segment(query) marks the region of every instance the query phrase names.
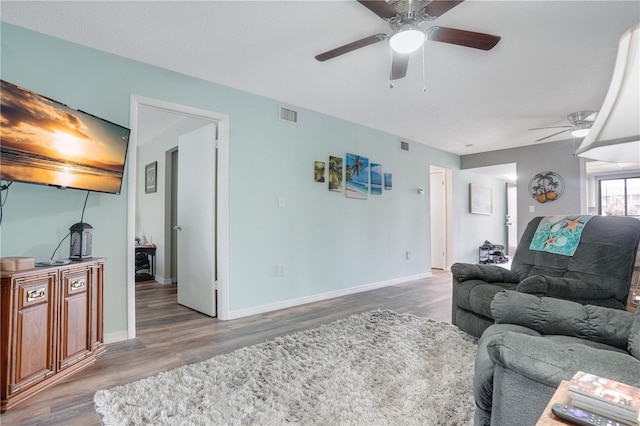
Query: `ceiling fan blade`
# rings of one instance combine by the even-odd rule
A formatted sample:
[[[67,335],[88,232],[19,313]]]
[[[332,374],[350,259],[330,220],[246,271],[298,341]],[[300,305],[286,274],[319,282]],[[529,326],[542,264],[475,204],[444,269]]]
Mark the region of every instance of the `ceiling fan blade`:
[[[567,129],[553,134],[536,140],[535,142],[537,142],[550,138],[559,134],[567,132],[573,129]]]
[[[428,16],[435,18],[440,16],[459,4],[465,0],[433,0],[422,9]]]
[[[429,40],[453,44],[473,48],[484,50],[490,50],[500,41],[501,37],[487,34],[444,27],[432,27],[426,32]]]
[[[320,54],[314,57],[317,61],[325,61],[350,52],[370,45],[386,39],[387,35],[383,33],[379,33],[347,44],[339,47]]]
[[[390,80],[394,80],[402,78],[406,76],[410,54],[403,54],[396,52],[392,49],[392,64],[390,76]]]
[[[397,12],[390,4],[383,0],[358,0],[358,2],[383,19],[389,19],[394,18],[397,14]]]
[[[569,125],[566,125],[562,126],[549,126],[545,127],[531,128],[527,130],[538,130],[545,129],[562,128],[572,128],[574,127]]]

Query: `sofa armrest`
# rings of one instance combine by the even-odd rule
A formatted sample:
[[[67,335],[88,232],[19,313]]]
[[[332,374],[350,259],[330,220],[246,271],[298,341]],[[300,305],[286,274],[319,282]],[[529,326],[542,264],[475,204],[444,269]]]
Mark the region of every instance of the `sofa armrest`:
[[[585,305],[570,301],[548,297],[540,297],[530,294],[506,290],[496,294],[491,304],[491,313],[496,323],[505,323],[521,325],[532,329],[544,335],[563,335],[581,338],[627,350],[629,336],[633,322],[633,313],[599,306]]]
[[[519,282],[520,280],[519,276],[514,272],[508,269],[495,265],[460,263],[456,263],[451,266],[452,275],[460,282],[471,280],[481,280],[490,283],[510,283],[515,284]]]
[[[517,287],[517,291],[525,293],[570,299],[580,299],[585,300],[615,298],[616,296],[612,288],[605,283],[599,285],[596,283],[586,283],[581,280],[572,278],[554,277],[539,275],[533,275],[526,278],[519,283]]]
[[[490,358],[493,362],[535,381],[551,387],[557,387],[562,380],[569,380],[580,370],[635,386],[640,386],[640,361],[627,354],[601,349],[594,348],[577,343],[571,344],[559,344],[539,336],[532,336],[510,331],[488,342],[487,348]]]

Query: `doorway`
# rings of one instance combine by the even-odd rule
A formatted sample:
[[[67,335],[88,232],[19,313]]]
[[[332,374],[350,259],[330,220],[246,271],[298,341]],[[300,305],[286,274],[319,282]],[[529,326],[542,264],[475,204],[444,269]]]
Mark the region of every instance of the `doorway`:
[[[132,129],[132,141],[128,154],[128,178],[128,239],[134,242],[139,205],[139,197],[144,196],[148,200],[164,195],[167,199],[171,199],[171,189],[170,174],[157,178],[166,184],[158,191],[163,194],[146,194],[143,185],[136,178],[140,169],[144,170],[146,159],[137,157],[141,151],[139,144],[149,140],[149,133],[159,134],[163,131],[168,131],[168,119],[155,126],[147,126],[141,118],[150,109],[176,118],[180,121],[184,119],[212,124],[216,130],[217,140],[217,168],[215,172],[215,192],[217,201],[212,219],[217,231],[213,243],[217,248],[215,255],[218,310],[217,314],[219,319],[224,320],[229,319],[228,281],[229,271],[228,241],[229,171],[229,117],[218,113],[163,101],[135,96],[132,96],[130,121]],[[128,250],[127,321],[127,338],[134,338],[136,334],[135,325],[135,281],[133,276],[134,248],[132,243]],[[165,282],[171,283],[171,232],[161,232],[161,236],[155,240],[163,244],[162,252],[165,278]],[[163,202],[161,209],[167,217],[171,216],[171,203]],[[166,157],[162,158],[163,164],[168,157],[167,166],[171,169],[171,147],[165,147]],[[159,171],[164,171],[166,167],[158,167]],[[165,227],[169,221],[163,221],[163,227]]]

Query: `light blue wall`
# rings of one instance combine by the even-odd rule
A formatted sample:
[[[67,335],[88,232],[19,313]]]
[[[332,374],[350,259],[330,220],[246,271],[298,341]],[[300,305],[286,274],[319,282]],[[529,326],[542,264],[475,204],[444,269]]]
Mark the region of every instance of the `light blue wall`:
[[[226,114],[230,119],[230,311],[240,310],[361,285],[429,273],[430,269],[429,214],[428,196],[417,196],[417,187],[429,189],[429,168],[431,164],[454,169],[454,206],[467,208],[467,180],[458,179],[459,157],[413,142],[410,152],[399,150],[399,137],[299,108],[299,125],[291,125],[278,120],[279,102],[76,45],[2,23],[2,78],[122,125],[129,126],[129,96],[133,94]],[[4,211],[1,247],[3,256],[22,255],[45,259],[79,216],[85,193],[23,184],[13,184]],[[107,257],[105,300],[105,333],[126,331],[126,255],[126,236],[127,198],[125,181],[123,195],[91,194],[84,219],[95,227],[94,254]],[[313,161],[328,161],[329,154],[344,157],[347,152],[359,154],[383,165],[385,170],[393,173],[394,189],[365,201],[349,199],[327,190],[326,185],[313,182]],[[278,264],[285,265],[285,277],[276,277],[275,269]],[[461,220],[465,210],[454,210],[454,220]],[[286,206],[278,209],[278,197],[284,197]],[[413,252],[410,260],[405,259],[405,251]],[[68,249],[59,253],[59,258],[68,255]],[[475,240],[467,244],[478,246]],[[454,240],[460,231],[455,229]]]

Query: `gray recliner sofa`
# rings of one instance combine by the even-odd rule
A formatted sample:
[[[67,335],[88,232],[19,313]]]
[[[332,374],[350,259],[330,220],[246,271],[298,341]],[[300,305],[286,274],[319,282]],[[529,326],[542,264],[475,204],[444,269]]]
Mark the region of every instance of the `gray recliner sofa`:
[[[535,233],[544,217],[537,217],[529,222],[518,245],[510,270],[497,265],[456,263],[451,268],[453,280],[452,309],[452,323],[477,338],[494,322],[490,306],[495,295],[504,290],[509,290],[570,300],[580,303],[600,306],[623,310],[626,305],[640,237],[640,220],[628,217],[593,216],[584,224],[574,254],[568,255],[530,249],[533,240],[540,237]],[[571,219],[579,215],[566,217]]]
[[[635,314],[626,311],[590,305],[583,305],[569,301],[506,290],[496,294],[491,306],[491,311],[495,321],[484,333],[479,342],[474,375],[475,425],[522,426],[535,425],[561,381],[571,379],[576,372],[582,371],[640,387],[640,310]]]

